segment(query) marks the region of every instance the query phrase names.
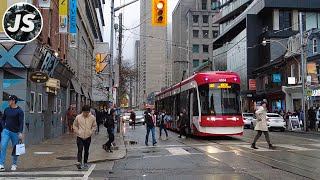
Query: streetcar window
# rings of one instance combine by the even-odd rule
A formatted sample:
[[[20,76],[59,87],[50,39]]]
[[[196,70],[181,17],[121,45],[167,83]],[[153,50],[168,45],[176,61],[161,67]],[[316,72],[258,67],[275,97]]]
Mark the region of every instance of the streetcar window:
[[[236,84],[229,84],[230,88],[221,89],[217,88],[209,88],[209,84],[205,84],[200,86],[199,87],[200,100],[201,108],[201,114],[204,115],[210,116],[219,115],[239,115],[241,114],[240,107],[240,86]]]
[[[193,89],[193,97],[194,95],[193,100],[193,116],[199,116],[198,101],[197,93],[196,89]]]

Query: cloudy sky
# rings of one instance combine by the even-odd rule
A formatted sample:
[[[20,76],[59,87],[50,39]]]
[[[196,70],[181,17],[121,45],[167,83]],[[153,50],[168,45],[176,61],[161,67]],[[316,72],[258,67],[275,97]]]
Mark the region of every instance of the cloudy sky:
[[[128,28],[137,27],[140,23],[140,1],[137,2],[126,7],[119,11],[123,13],[124,26]],[[128,31],[124,31],[123,45],[124,49],[123,54],[125,60],[133,62],[134,60],[134,45],[136,40],[139,40],[140,37],[137,35],[135,35],[140,33],[140,31],[139,27],[134,30],[134,34]],[[105,0],[106,4],[104,6],[104,13],[105,21],[106,27],[105,25],[104,40],[109,43],[110,38],[110,0]],[[172,12],[178,0],[168,0],[169,4],[169,21],[171,21]],[[131,0],[115,0],[115,7],[117,7],[121,5],[133,1]],[[119,24],[118,23],[118,18],[115,18],[115,23]],[[118,12],[117,11],[116,16],[118,16]],[[115,50],[115,55],[117,54]]]

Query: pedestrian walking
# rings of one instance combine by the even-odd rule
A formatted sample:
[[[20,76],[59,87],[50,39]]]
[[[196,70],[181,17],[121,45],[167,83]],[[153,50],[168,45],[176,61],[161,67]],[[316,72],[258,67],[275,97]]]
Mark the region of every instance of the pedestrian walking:
[[[3,115],[2,120],[4,127],[1,138],[1,151],[0,166],[0,170],[3,171],[5,170],[5,166],[4,168],[6,157],[6,153],[10,139],[13,147],[18,144],[19,140],[22,141],[23,137],[24,117],[24,113],[22,109],[17,105],[18,100],[17,96],[13,95],[10,95],[8,101],[9,107],[7,107],[4,111]],[[18,156],[14,155],[13,156],[13,160],[11,168],[12,172],[17,170],[17,162]]]
[[[168,123],[170,119],[169,114],[164,111],[163,111],[162,115],[160,117],[160,132],[159,139],[162,140],[161,135],[162,137],[162,131],[163,129],[166,135],[166,140],[168,140],[168,136],[167,127],[166,129],[167,123]]]
[[[315,130],[316,120],[316,116],[315,107],[311,107],[308,111],[308,116],[310,123],[310,128],[312,131]]]
[[[74,122],[73,124],[73,128],[75,132],[77,135],[77,144],[78,150],[77,157],[78,161],[77,166],[78,169],[88,168],[88,164],[87,166],[89,154],[89,149],[91,142],[91,136],[95,133],[97,126],[96,122],[96,118],[90,113],[90,106],[86,105],[85,104],[82,108],[82,113],[76,117]],[[82,160],[83,148],[84,150],[84,157],[82,162]]]
[[[130,120],[131,118],[133,125],[134,130],[135,129],[136,121],[136,115],[134,111],[132,111],[130,115]]]
[[[66,113],[66,118],[68,126],[68,129],[69,133],[68,131],[69,134],[73,133],[73,129],[72,126],[73,128],[73,123],[75,119],[76,115],[76,114],[75,110],[71,107],[69,107]]]
[[[182,138],[182,135],[185,135],[186,138],[188,138],[188,133],[186,132],[187,124],[187,114],[185,109],[184,108],[180,114],[179,121],[180,119],[179,131],[180,133],[179,138]]]
[[[95,107],[96,118],[97,128],[96,133],[97,135],[100,131],[100,126],[102,122],[102,112],[101,112],[97,109]]]
[[[152,142],[154,147],[157,144],[155,136],[155,129],[156,117],[154,113],[156,112],[150,108],[148,108],[148,112],[145,117],[146,121],[146,129],[147,131],[145,141],[145,145],[148,146],[148,140],[150,132],[151,130],[152,136]]]
[[[111,149],[111,145],[115,138],[114,136],[115,120],[116,112],[110,105],[109,107],[106,111],[106,119],[104,123],[104,125],[107,129],[107,132],[109,137],[107,142],[103,145],[103,149],[104,149],[109,152],[114,152]]]
[[[267,106],[266,102],[263,101],[261,104],[261,107],[254,113],[256,113],[257,121],[254,130],[258,132],[254,139],[254,140],[251,146],[254,149],[259,149],[256,147],[256,143],[258,139],[259,139],[262,134],[263,133],[269,146],[269,149],[275,149],[275,147],[271,144],[269,135],[268,130],[267,122],[266,120]]]
[[[302,109],[299,111],[299,118],[301,127],[304,127],[304,113]]]

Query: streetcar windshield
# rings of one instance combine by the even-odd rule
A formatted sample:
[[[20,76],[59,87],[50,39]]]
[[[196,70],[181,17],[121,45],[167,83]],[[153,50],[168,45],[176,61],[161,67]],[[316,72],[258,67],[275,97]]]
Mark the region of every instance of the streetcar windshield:
[[[212,83],[210,84],[206,84],[199,86],[199,90],[201,107],[201,114],[206,116],[211,115],[209,116],[222,115],[241,115],[240,104],[240,85],[236,84],[224,83]]]

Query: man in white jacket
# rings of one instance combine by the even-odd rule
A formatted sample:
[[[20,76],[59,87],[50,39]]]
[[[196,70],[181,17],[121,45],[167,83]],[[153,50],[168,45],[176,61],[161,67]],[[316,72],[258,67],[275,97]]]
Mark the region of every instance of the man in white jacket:
[[[267,120],[266,114],[267,112],[267,104],[264,100],[261,104],[261,107],[255,112],[256,114],[257,121],[254,129],[255,131],[259,131],[258,132],[251,146],[254,149],[259,149],[256,147],[256,143],[258,139],[259,139],[262,134],[263,133],[264,133],[266,140],[269,146],[269,149],[275,149],[275,147],[271,144],[268,131]]]

